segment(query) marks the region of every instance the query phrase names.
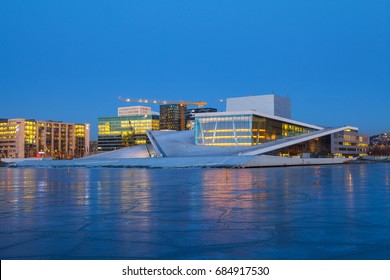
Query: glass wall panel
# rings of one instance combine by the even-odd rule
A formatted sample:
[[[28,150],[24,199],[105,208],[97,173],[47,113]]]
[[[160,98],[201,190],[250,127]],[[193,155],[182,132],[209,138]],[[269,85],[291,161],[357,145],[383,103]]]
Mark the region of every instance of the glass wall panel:
[[[227,146],[245,146],[256,145],[288,137],[314,132],[316,130],[305,127],[259,116],[253,115],[232,115],[230,116],[210,116],[196,117],[195,122],[195,144],[200,145]]]
[[[330,135],[320,138],[318,138],[301,143],[288,147],[268,153],[271,155],[284,156],[301,156],[305,153],[311,154],[311,157],[331,157],[331,139]]]
[[[207,117],[196,118],[195,123],[195,140],[196,144],[201,145],[226,146],[245,146],[252,145],[251,136],[251,116],[247,115],[229,116]]]

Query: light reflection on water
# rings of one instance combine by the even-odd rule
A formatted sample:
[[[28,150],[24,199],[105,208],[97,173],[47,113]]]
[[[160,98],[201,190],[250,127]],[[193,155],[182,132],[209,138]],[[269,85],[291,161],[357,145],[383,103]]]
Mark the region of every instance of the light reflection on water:
[[[51,258],[198,258],[332,258],[332,243],[358,244],[345,246],[341,253],[348,255],[350,249],[357,250],[358,245],[377,241],[368,238],[378,238],[378,233],[372,234],[369,230],[373,224],[384,225],[390,229],[390,211],[388,206],[390,181],[390,164],[361,165],[351,165],[291,167],[287,168],[237,169],[69,169],[22,169],[0,168],[0,217],[3,227],[0,236],[12,232],[23,232],[23,239],[27,233],[31,240],[42,232],[52,232],[48,248]],[[7,238],[0,239],[0,258],[10,256],[6,249],[15,242],[13,254],[25,252],[18,244],[23,242],[16,236],[10,244]],[[320,253],[309,248],[300,250],[300,256],[284,248],[303,242],[320,242]],[[72,241],[80,244],[72,251],[57,252],[56,235],[63,244]],[[64,232],[77,236],[69,239],[63,237]],[[125,242],[123,246],[115,245],[115,242]]]

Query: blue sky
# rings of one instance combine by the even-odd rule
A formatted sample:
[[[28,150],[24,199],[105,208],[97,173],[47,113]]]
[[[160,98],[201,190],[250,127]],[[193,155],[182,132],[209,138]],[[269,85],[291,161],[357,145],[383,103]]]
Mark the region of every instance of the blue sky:
[[[390,0],[332,0],[306,1],[300,0],[184,1],[133,1],[129,0],[107,1],[1,0],[0,5],[0,90],[1,98],[0,117],[9,118],[17,117],[60,120],[71,122],[89,122],[92,126],[92,138],[97,139],[97,117],[116,115],[116,107],[127,105],[116,100],[118,96],[194,101],[207,101],[210,106],[223,110],[224,106],[216,99],[261,94],[274,93],[291,98],[293,119],[325,126],[357,125],[363,133],[374,134],[390,130]]]

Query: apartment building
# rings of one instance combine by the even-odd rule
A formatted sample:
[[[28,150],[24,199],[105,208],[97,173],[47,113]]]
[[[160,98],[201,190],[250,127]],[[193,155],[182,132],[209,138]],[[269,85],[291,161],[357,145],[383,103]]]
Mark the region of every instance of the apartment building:
[[[42,121],[31,119],[16,118],[18,119],[0,119],[0,157],[7,158],[19,158],[46,157],[60,159],[66,159],[83,157],[89,155],[90,146],[90,124],[84,124],[65,123],[60,121]]]

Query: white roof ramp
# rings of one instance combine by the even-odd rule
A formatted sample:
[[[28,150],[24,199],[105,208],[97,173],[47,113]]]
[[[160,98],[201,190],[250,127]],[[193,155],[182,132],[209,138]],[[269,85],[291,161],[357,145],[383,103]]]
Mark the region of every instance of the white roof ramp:
[[[212,146],[196,145],[195,142],[194,131],[147,131],[147,134],[151,142],[159,157],[199,157],[222,156],[228,156],[237,155],[242,152],[248,151],[248,146],[242,147],[237,146],[229,147]]]
[[[146,132],[148,137],[153,147],[157,153],[158,157],[167,157],[166,153],[165,152],[162,148],[159,143],[156,139],[153,133],[153,131],[149,130],[147,131]]]
[[[321,137],[333,134],[338,132],[343,131],[348,129],[357,130],[357,127],[347,126],[336,128],[328,128],[302,135],[285,138],[266,143],[256,146],[256,149],[252,149],[249,151],[243,152],[239,155],[248,156],[252,156],[264,154],[273,151],[277,150],[297,144],[311,140]]]

